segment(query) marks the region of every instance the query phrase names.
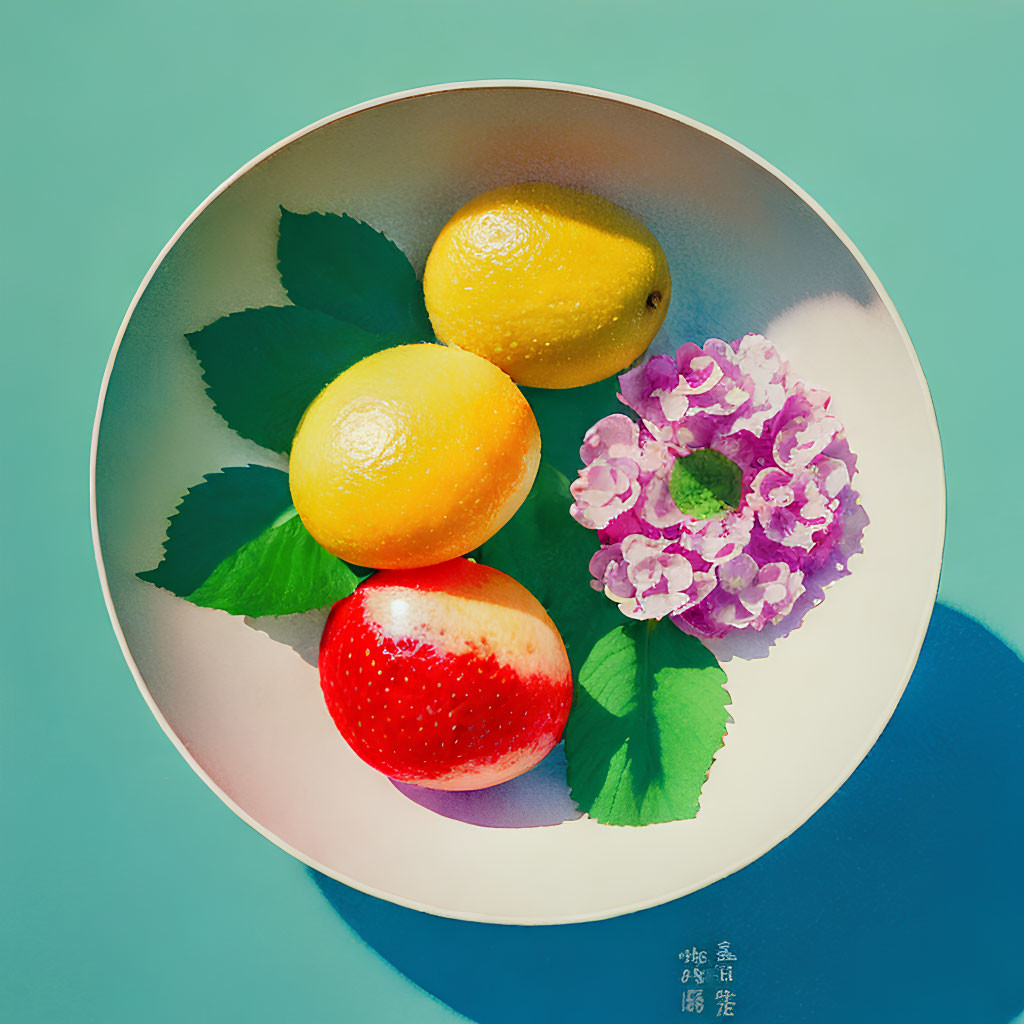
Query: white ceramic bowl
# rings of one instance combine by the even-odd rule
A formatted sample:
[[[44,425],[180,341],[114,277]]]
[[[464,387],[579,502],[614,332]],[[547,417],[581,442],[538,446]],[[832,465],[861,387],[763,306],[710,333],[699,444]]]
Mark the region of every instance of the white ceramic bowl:
[[[178,230],[142,283],[118,335],[104,381],[94,441],[94,536],[110,614],[137,684],[165,731],[203,780],[245,821],[307,864],[369,893],[428,912],[496,923],[549,923],[596,919],[648,907],[691,892],[751,862],[801,825],[847,778],[882,731],[910,676],[929,619],[940,567],[945,512],[941,452],[929,394],[907,333],[874,274],[830,218],[790,181],[750,151],[679,114],[598,90],[543,83],[497,82],[448,85],[389,96],[339,113],[279,143],[228,179]],[[635,211],[659,237],[671,264],[674,296],[658,347],[758,331],[770,336],[803,379],[830,391],[860,463],[856,483],[871,520],[852,571],[766,658],[727,660],[734,723],[709,775],[697,819],[638,829],[607,827],[572,815],[555,759],[541,772],[438,814],[359,762],[340,739],[323,705],[312,660],[320,620],[316,615],[257,624],[191,605],[135,578],[159,560],[167,517],[187,487],[221,466],[276,460],[230,431],[214,412],[183,334],[235,309],[287,302],[274,266],[278,210],[347,212],[386,232],[421,270],[435,234],[459,204],[496,184],[540,178],[593,190]]]

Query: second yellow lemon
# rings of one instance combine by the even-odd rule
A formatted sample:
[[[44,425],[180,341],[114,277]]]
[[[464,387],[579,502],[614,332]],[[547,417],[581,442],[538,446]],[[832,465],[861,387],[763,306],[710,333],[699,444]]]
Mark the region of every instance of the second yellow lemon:
[[[495,534],[512,516],[528,494],[539,466],[540,436],[531,408],[508,376],[491,363],[470,353],[428,343],[389,348],[363,359],[337,377],[312,403],[299,425],[290,454],[289,479],[293,502],[305,527],[331,553],[359,565],[380,568],[410,568],[442,562],[471,551]]]
[[[497,364],[519,384],[543,388],[568,388],[593,383],[622,370],[642,354],[663,322],[670,298],[671,283],[667,261],[658,241],[646,226],[621,207],[597,195],[540,181],[501,187],[482,194],[463,206],[442,229],[428,257],[423,279],[426,306],[437,337],[444,343],[474,352]]]

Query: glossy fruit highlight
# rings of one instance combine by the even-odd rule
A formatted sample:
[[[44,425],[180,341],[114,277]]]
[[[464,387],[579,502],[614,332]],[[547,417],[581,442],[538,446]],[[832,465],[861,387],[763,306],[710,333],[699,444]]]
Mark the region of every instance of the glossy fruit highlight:
[[[529,492],[540,461],[540,435],[531,408],[508,375],[475,354],[434,344],[415,344],[387,349],[369,356],[342,373],[312,403],[300,423],[291,449],[289,475],[292,499],[305,527],[324,548],[351,563],[377,568],[409,568],[437,563],[469,552],[485,542],[511,518]]]
[[[322,636],[319,660],[321,683],[328,710],[351,749],[372,767],[394,779],[434,789],[469,790],[493,786],[523,773],[541,761],[560,739],[572,702],[572,679],[567,655],[559,634],[541,605],[524,587],[500,571],[462,558],[416,570],[378,572],[333,608]]]
[[[599,195],[542,182],[531,182],[498,188],[476,197],[459,209],[441,231],[430,252],[423,277],[425,301],[437,337],[445,343],[477,353],[504,369],[517,383],[540,388],[567,388],[594,383],[624,369],[644,352],[665,319],[672,285],[667,260],[656,238],[644,224],[626,210]]]

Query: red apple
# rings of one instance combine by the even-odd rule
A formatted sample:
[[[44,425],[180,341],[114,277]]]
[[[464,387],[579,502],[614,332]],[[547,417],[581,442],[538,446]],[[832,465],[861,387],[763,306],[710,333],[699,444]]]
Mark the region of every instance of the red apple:
[[[562,640],[540,603],[519,583],[498,570],[460,558],[420,569],[379,571],[331,610],[322,638],[319,659],[321,683],[328,710],[351,749],[369,765],[393,779],[435,789],[474,790],[502,783],[536,766],[560,739],[572,701],[571,670]]]

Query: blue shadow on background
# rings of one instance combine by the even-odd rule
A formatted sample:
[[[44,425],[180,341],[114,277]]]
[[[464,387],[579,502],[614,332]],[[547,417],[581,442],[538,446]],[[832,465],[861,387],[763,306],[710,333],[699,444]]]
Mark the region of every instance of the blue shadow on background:
[[[791,837],[738,874],[665,906],[602,922],[534,928],[467,923],[434,917],[374,899],[314,872],[314,880],[341,917],[377,952],[424,990],[480,1024],[520,1021],[693,1020],[683,1009],[682,951],[695,946],[713,952],[726,939],[736,955],[732,984],[706,983],[702,1019],[716,1016],[716,990],[725,987],[735,993],[735,1019],[750,1022],[853,1024],[900,1022],[1006,1024],[1024,1005],[1024,801],[1021,790],[1024,779],[1024,661],[979,623],[944,605],[937,606],[912,680],[892,720],[864,762],[834,797]]]

